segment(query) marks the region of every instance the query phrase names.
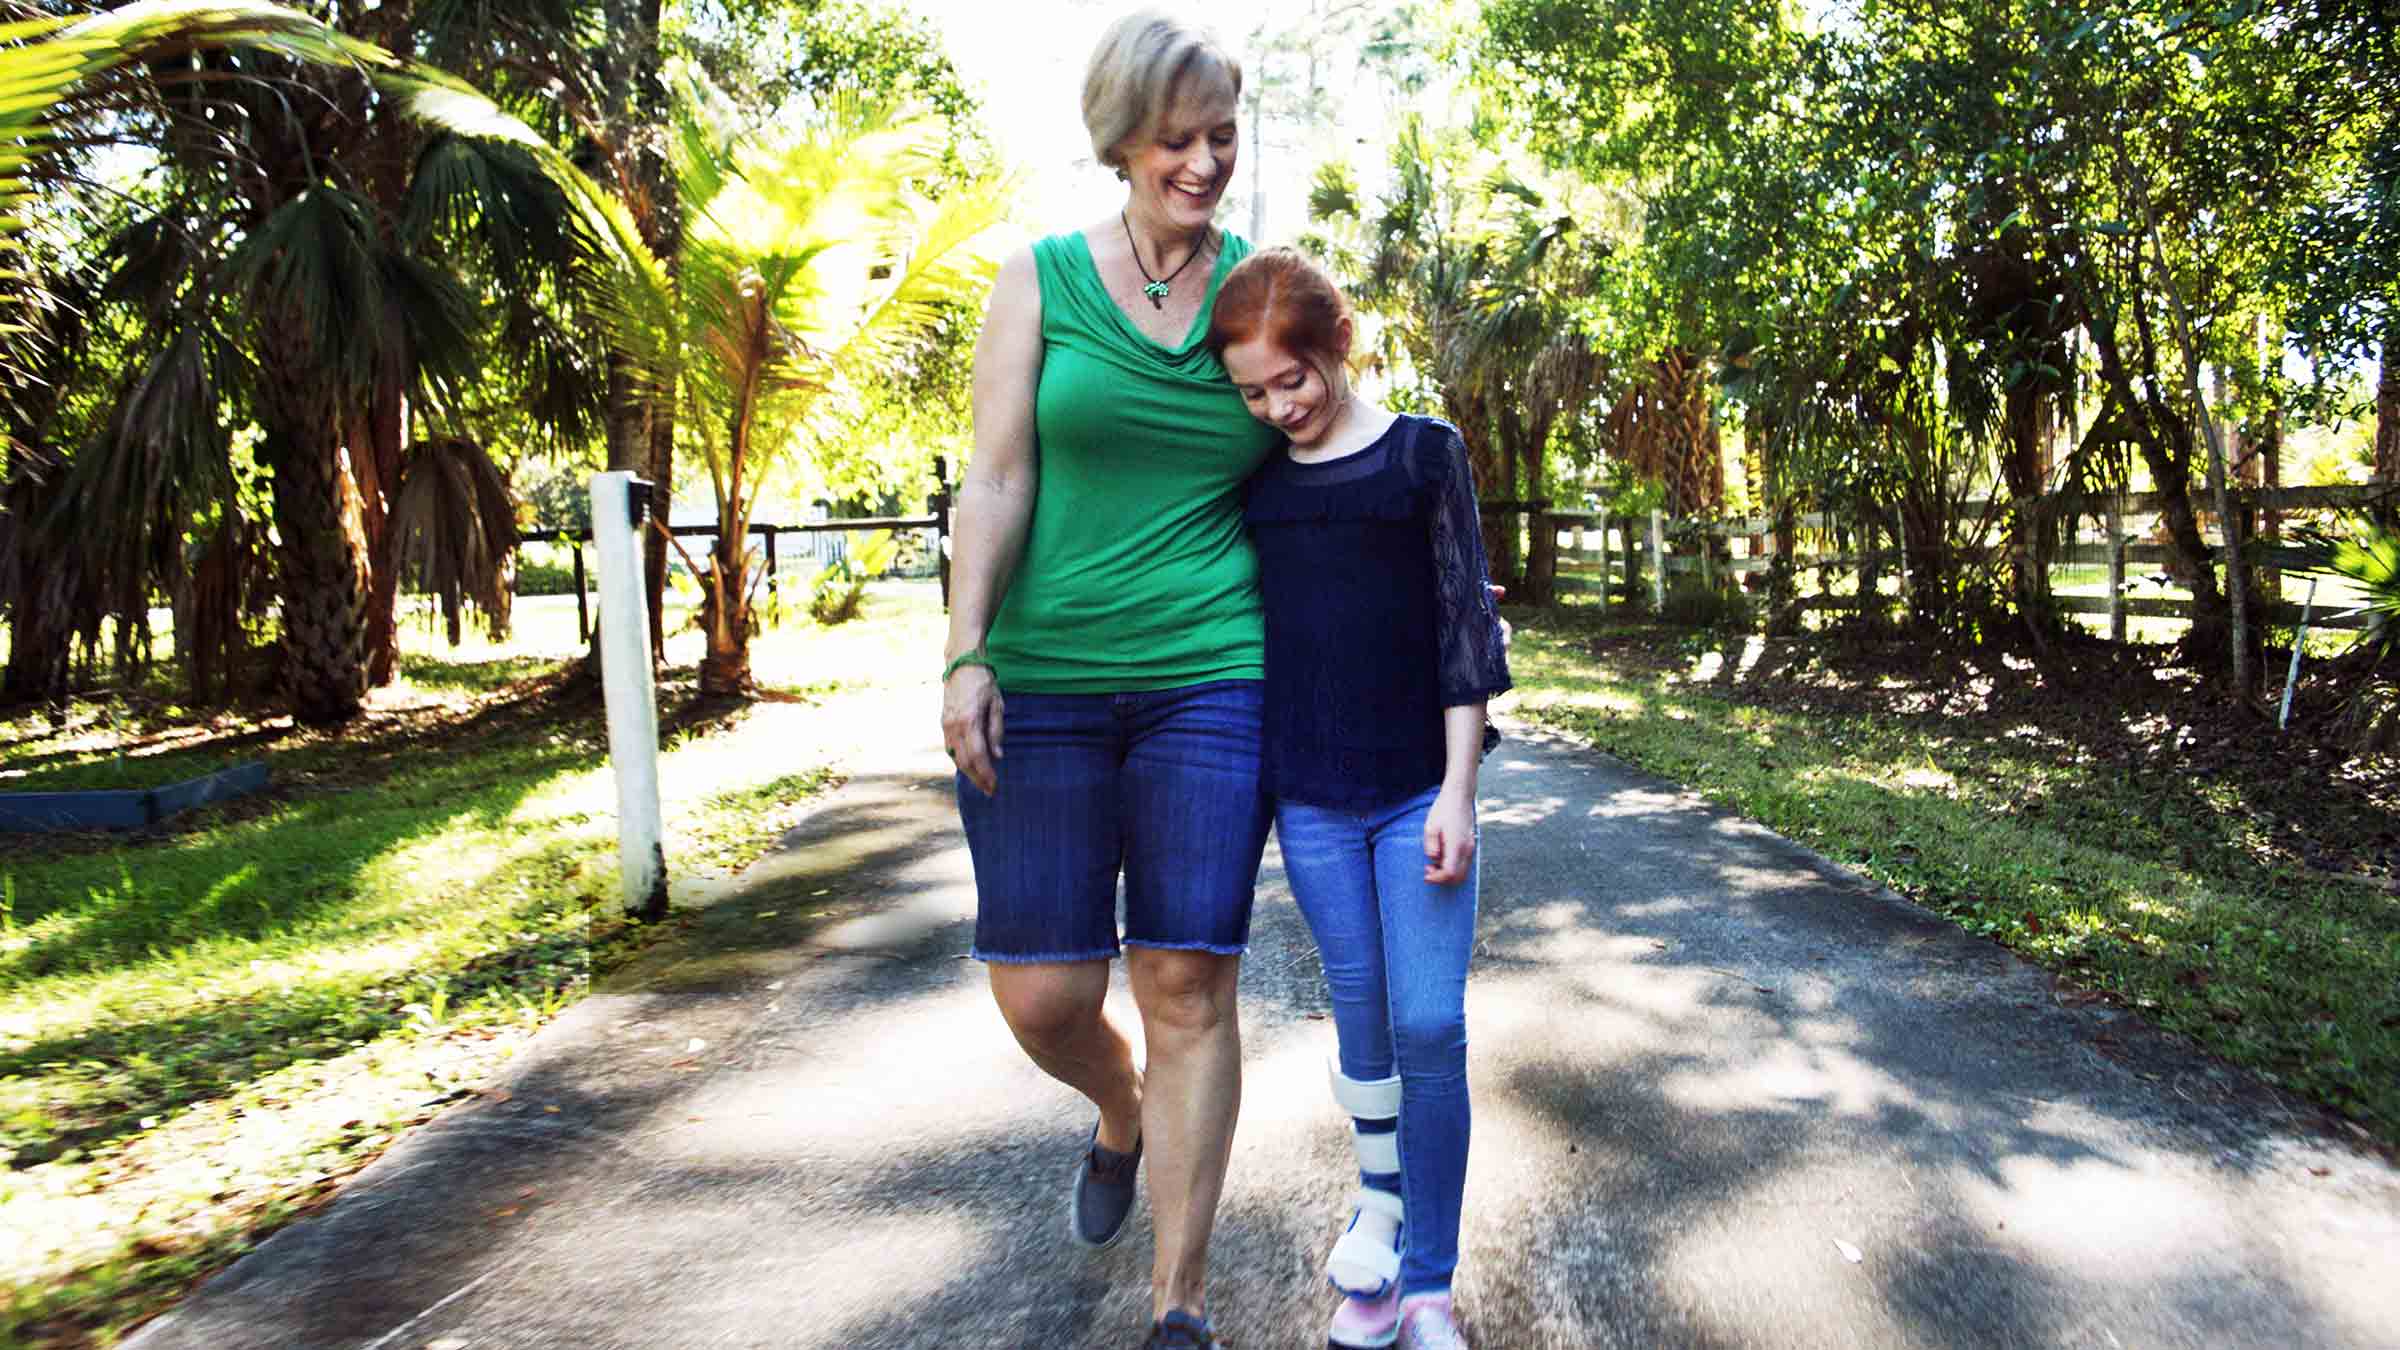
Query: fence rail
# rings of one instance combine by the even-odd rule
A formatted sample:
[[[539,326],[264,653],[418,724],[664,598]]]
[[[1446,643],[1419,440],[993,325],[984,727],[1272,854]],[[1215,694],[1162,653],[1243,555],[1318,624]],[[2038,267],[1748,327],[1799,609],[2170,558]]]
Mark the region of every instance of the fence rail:
[[[922,516],[846,518],[793,525],[767,522],[751,522],[745,535],[763,538],[767,585],[772,592],[778,576],[778,536],[789,534],[811,535],[888,530],[927,529],[935,532],[936,566],[945,607],[949,592],[949,567],[945,542],[950,528],[947,491],[935,494],[934,513]],[[594,539],[590,526],[573,528],[557,527],[520,532],[520,543],[551,543],[571,546],[574,589],[576,597],[578,641],[590,641],[589,590],[583,547]],[[713,523],[663,527],[675,538],[714,537],[721,532]]]
[[[1642,519],[1589,510],[1554,510],[1542,501],[1494,501],[1483,506],[1487,514],[1528,515],[1558,531],[1557,587],[1598,593],[1603,606],[1635,594],[1630,552],[1645,554],[1652,604],[1663,607],[1669,577],[1679,575],[1736,576],[1766,572],[1773,566],[1774,517],[1753,516],[1714,521],[1670,519],[1655,510]],[[2128,617],[2191,619],[2191,600],[2129,594],[2127,568],[2168,563],[2172,550],[2125,529],[2127,516],[2159,515],[2165,501],[2161,493],[2057,493],[2035,500],[2053,520],[2091,519],[2104,526],[2099,541],[2069,540],[2056,550],[2051,566],[2103,566],[2109,570],[2102,596],[2055,594],[2053,601],[2060,613],[2108,616],[2111,636],[2123,641]],[[2264,511],[2322,510],[2400,502],[2400,482],[2241,490],[2234,495],[2239,506]],[[2370,619],[2365,610],[2326,605],[2309,608],[2279,598],[2268,603],[2262,616],[2266,623],[2340,629],[2363,629]],[[1905,576],[1905,547],[1822,554],[1795,553],[1789,561],[1797,572],[1890,567]],[[1666,541],[1694,537],[1743,542],[1745,556],[1671,556]],[[1790,527],[1819,533],[1866,528],[1859,518],[1810,512],[1791,519]],[[1819,595],[1802,602],[1806,609],[1858,608],[1859,597]],[[2001,548],[1949,545],[1951,555],[1989,559]],[[1987,514],[1995,505],[1989,498],[1958,502],[1961,514]],[[1874,528],[1899,534],[1888,520],[1874,522]]]

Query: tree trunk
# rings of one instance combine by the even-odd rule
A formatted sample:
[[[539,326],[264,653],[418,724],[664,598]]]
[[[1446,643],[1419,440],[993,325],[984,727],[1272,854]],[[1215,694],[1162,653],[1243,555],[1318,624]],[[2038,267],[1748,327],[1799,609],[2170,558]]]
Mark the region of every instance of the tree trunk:
[[[2400,482],[2400,337],[2388,338],[2383,348],[2377,401],[2377,424],[2373,462],[2375,477],[2384,482]]]
[[[0,488],[0,502],[11,519],[0,535],[17,556],[0,561],[0,571],[13,572],[19,588],[9,612],[8,661],[0,679],[0,707],[59,702],[71,692],[70,664],[76,607],[73,596],[75,567],[40,527],[49,514],[53,493],[44,490],[46,483],[22,469]]]
[[[2038,633],[2056,626],[2049,576],[2052,558],[2049,542],[2052,536],[2041,500],[2046,478],[2043,468],[2043,393],[2038,383],[2028,375],[2006,391],[2004,410],[2005,441],[2001,466],[2010,497],[2008,549],[2011,597],[2022,619]]]
[[[262,335],[258,385],[265,457],[271,471],[281,577],[285,677],[294,715],[311,725],[339,724],[358,714],[366,688],[365,639],[369,570],[357,499],[343,463],[340,408],[334,394],[308,380],[304,341],[273,330]]]
[[[1723,465],[1709,410],[1702,364],[1694,353],[1672,348],[1659,357],[1655,368],[1659,394],[1653,405],[1665,416],[1664,471],[1667,500],[1665,510],[1670,517],[1695,519],[1720,505],[1723,495]]]
[[[650,440],[646,476],[653,482],[652,505],[656,526],[671,526],[674,469],[673,452],[675,429],[673,400],[661,396],[654,399],[650,412]],[[643,530],[643,553],[653,662],[662,665],[666,662],[664,604],[670,536],[660,528],[652,527]]]
[[[1546,511],[1536,510],[1528,514],[1531,532],[1522,602],[1530,605],[1547,606],[1555,602],[1556,586],[1558,521]]]
[[[2091,307],[2090,331],[2104,382],[2159,495],[2169,551],[2167,572],[2192,590],[2191,625],[2185,639],[2185,651],[2196,664],[2219,669],[2228,656],[2231,624],[2224,593],[2218,585],[2213,556],[2189,497],[2194,437],[2191,425],[2158,396],[2157,360],[2147,318],[2137,297],[2134,310],[2146,371],[2139,391],[2125,358],[2112,308]]]
[[[390,685],[396,673],[397,644],[398,538],[390,523],[390,508],[397,494],[404,465],[407,415],[404,390],[395,382],[389,382],[375,390],[372,403],[350,439],[371,583],[365,622],[365,645],[369,687]]]
[[[747,646],[750,623],[746,541],[738,508],[730,522],[722,517],[711,553],[710,570],[704,581],[700,619],[706,638],[706,650],[699,671],[699,688],[702,695],[741,695],[751,691],[751,673]]]

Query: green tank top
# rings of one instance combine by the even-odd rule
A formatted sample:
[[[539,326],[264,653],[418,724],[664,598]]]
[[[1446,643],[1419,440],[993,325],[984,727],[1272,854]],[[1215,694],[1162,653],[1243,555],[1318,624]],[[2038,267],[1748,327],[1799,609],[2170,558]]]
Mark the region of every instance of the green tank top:
[[[1043,359],[1036,396],[1037,498],[1021,559],[986,638],[1003,689],[1069,693],[1132,691],[1263,676],[1263,626],[1256,555],[1243,528],[1240,487],[1278,443],[1279,435],[1250,416],[1218,360],[1202,343],[1219,284],[1251,246],[1227,232],[1194,325],[1179,347],[1165,348],[1135,329],[1107,293],[1081,233],[1044,238],[1033,246],[1042,307]]]

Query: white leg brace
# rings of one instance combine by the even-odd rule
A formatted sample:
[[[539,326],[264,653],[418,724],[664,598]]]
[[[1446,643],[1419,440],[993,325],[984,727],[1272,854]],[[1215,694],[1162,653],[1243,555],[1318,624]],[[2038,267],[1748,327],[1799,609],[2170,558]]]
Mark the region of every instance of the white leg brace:
[[[1372,1298],[1384,1292],[1398,1277],[1401,1260],[1399,1246],[1405,1211],[1400,1196],[1361,1185],[1356,1193],[1355,1212],[1346,1231],[1336,1241],[1325,1268],[1329,1281],[1344,1293]],[[1343,1110],[1354,1119],[1381,1120],[1397,1118],[1401,1103],[1401,1080],[1398,1076],[1372,1081],[1353,1080],[1343,1075],[1337,1066],[1329,1066],[1332,1093]],[[1360,1170],[1365,1173],[1396,1173],[1401,1169],[1397,1133],[1362,1133],[1353,1127],[1352,1140]]]

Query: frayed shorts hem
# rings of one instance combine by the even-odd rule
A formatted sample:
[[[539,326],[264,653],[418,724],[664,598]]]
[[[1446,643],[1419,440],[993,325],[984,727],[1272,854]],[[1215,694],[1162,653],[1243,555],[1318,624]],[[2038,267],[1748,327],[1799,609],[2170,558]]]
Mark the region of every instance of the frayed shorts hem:
[[[971,959],[993,964],[1066,964],[1097,960],[1114,960],[1119,954],[1116,949],[1101,949],[1086,953],[1036,953],[1030,954],[991,952],[976,948],[969,952]]]
[[[1247,944],[1222,944],[1197,941],[1165,941],[1131,938],[1123,939],[1123,946],[1178,951],[1201,951],[1222,956],[1241,956],[1246,954]]]

